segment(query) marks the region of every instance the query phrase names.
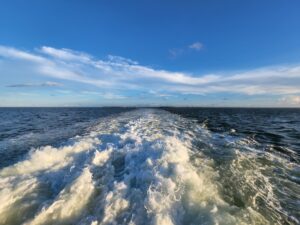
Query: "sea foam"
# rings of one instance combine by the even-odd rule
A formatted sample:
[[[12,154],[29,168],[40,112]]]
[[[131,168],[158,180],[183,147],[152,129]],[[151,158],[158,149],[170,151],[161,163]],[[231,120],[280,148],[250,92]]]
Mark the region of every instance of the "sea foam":
[[[273,185],[263,173],[255,168],[257,164],[254,152],[250,158],[245,159],[245,153],[239,150],[239,140],[219,138],[210,132],[202,125],[176,115],[160,110],[143,109],[100,120],[98,124],[92,128],[90,132],[84,136],[75,137],[60,147],[45,146],[31,151],[25,159],[0,171],[0,224],[82,224],[102,225],[119,224],[148,224],[167,225],[190,224],[270,224],[267,218],[257,206],[259,198],[267,202],[271,211],[281,210],[280,202],[275,194]],[[244,188],[248,185],[253,185],[256,193],[251,196],[252,202],[245,200],[244,206],[239,206],[230,200],[230,193],[224,193],[221,173],[223,167],[214,158],[204,149],[211,149],[221,152],[227,150],[233,159],[228,164],[228,174],[232,173],[228,179],[235,179],[238,175],[240,184]],[[256,187],[258,180],[264,181],[264,187]],[[248,162],[253,172],[248,171],[243,165]],[[279,213],[274,213],[274,217],[278,218]]]

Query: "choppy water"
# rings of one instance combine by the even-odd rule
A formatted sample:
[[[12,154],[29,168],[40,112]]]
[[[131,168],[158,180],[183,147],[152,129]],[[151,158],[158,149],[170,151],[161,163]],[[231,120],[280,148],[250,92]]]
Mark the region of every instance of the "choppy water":
[[[299,162],[300,110],[224,109],[207,109],[167,108],[165,109],[0,109],[0,166],[0,224],[145,224],[168,225],[173,224],[300,224],[300,171]]]

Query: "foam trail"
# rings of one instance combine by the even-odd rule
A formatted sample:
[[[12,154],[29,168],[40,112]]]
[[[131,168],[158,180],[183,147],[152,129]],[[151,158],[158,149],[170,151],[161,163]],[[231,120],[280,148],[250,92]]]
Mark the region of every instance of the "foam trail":
[[[240,139],[229,136],[224,137],[211,133],[203,126],[191,120],[160,110],[143,109],[125,113],[115,116],[104,118],[85,135],[76,137],[60,147],[56,148],[50,146],[42,147],[32,151],[25,160],[19,162],[0,171],[0,207],[0,224],[24,224],[28,225],[47,224],[109,225],[113,224],[148,225],[210,224],[271,224],[278,220],[280,225],[287,221],[291,224],[297,224],[297,218],[288,215],[282,206],[282,198],[277,194],[275,185],[267,173],[271,167],[260,162],[254,147]],[[219,155],[228,156],[219,160]],[[281,164],[287,165],[286,161],[280,161]],[[263,210],[260,205],[266,205]]]

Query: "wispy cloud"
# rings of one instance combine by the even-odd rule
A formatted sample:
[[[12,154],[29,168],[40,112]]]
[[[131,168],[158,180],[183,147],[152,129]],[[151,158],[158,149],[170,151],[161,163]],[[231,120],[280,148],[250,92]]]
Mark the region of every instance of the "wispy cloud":
[[[125,99],[128,97],[126,96],[114,93],[109,92],[105,92],[89,91],[82,91],[81,94],[87,95],[91,95],[98,96],[104,99],[108,99],[112,100],[119,99]]]
[[[201,42],[194,42],[196,43],[191,43],[193,44],[189,45],[189,48],[193,50],[198,51],[202,50],[204,46]]]
[[[31,63],[30,69],[26,68],[20,68],[20,74],[23,69],[31,70],[26,72],[53,78],[60,80],[68,80],[98,87],[105,93],[110,93],[105,95],[107,99],[112,98],[124,98],[120,95],[114,94],[116,90],[120,93],[125,90],[148,92],[152,90],[162,95],[185,94],[202,95],[212,93],[234,93],[248,95],[298,95],[300,92],[300,65],[291,65],[268,67],[261,68],[240,72],[232,72],[213,74],[195,74],[157,69],[148,66],[140,65],[138,62],[118,56],[109,56],[105,59],[101,60],[94,57],[86,53],[75,51],[68,49],[58,49],[50,47],[42,47],[34,51],[26,51],[4,46],[0,46],[0,55],[4,64],[6,58],[16,63],[21,62]]]
[[[112,93],[105,93],[101,96],[106,99],[112,99],[110,100],[115,99],[124,99],[128,98],[125,96]]]
[[[197,51],[201,51],[204,47],[203,43],[199,42],[195,42],[191,44],[190,45],[179,48],[173,48],[169,50],[170,57],[174,59],[185,54],[192,53],[190,52]]]
[[[172,59],[174,59],[181,55],[185,53],[185,49],[179,48],[172,48],[174,49],[170,49],[169,52],[170,55]]]
[[[48,81],[50,82],[38,83],[27,83],[17,84],[7,85],[6,87],[18,88],[19,87],[26,87],[24,88],[29,87],[27,88],[34,87],[58,87],[63,85],[61,83],[53,82]]]

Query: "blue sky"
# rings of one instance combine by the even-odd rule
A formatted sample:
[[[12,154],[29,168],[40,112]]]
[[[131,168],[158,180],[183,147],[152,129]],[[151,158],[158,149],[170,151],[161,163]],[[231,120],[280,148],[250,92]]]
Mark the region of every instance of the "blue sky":
[[[161,105],[182,106],[267,106],[300,107],[300,2],[296,0],[247,0],[163,1],[62,1],[54,0],[50,1],[30,0],[26,1],[2,0],[0,8],[0,106],[110,106],[118,105],[157,106]]]

